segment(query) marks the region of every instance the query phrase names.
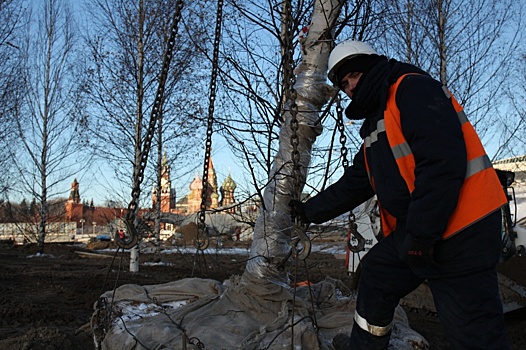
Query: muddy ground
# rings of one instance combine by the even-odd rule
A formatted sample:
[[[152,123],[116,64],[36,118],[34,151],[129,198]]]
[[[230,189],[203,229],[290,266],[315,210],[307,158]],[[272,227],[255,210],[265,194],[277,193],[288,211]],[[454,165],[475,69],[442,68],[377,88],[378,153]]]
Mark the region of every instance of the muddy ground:
[[[128,256],[113,260],[111,256],[91,256],[94,251],[78,245],[47,244],[44,251],[51,256],[29,257],[36,253],[36,246],[16,246],[0,243],[0,350],[46,350],[50,349],[79,350],[94,349],[89,322],[93,312],[93,304],[103,292],[124,284],[132,283],[141,285],[165,283],[187,277],[206,277],[222,281],[244,271],[247,255],[206,255],[197,259],[190,254],[162,255],[162,261],[174,265],[140,265],[140,272],[130,273]],[[317,282],[328,276],[339,279],[349,285],[353,282],[345,268],[345,261],[330,254],[312,253],[308,259],[308,279]],[[435,315],[420,311],[406,309],[411,327],[428,339],[432,350],[450,349],[438,319]],[[526,311],[521,310],[506,314],[508,334],[514,350],[524,349],[526,345]],[[499,270],[526,287],[526,258],[514,258],[499,266]],[[156,261],[153,255],[141,254],[141,263]],[[306,274],[298,276],[298,281],[307,279]]]

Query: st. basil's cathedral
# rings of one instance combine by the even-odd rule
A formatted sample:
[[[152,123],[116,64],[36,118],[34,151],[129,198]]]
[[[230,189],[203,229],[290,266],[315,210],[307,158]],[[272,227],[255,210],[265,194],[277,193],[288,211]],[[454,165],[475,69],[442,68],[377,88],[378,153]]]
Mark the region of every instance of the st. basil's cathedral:
[[[170,171],[170,167],[165,153],[163,157],[162,164],[161,191],[161,212],[167,212],[185,215],[195,213],[200,210],[202,201],[202,194],[205,186],[201,177],[198,173],[190,184],[190,193],[176,203],[176,196],[175,189],[171,187]],[[234,192],[236,188],[236,184],[231,177],[230,172],[218,190],[217,179],[212,159],[210,157],[208,165],[208,181],[206,201],[206,209],[216,209],[220,207],[227,207],[224,212],[233,212],[235,208],[231,207],[235,202]],[[157,200],[157,189],[154,187],[152,191],[152,204],[154,208]]]

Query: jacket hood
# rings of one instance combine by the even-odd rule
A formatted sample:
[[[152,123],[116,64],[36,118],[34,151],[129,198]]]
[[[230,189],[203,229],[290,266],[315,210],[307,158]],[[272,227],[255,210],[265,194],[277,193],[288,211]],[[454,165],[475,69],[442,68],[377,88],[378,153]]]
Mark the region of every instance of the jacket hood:
[[[384,59],[378,61],[370,70],[363,74],[355,90],[355,95],[346,110],[346,115],[349,119],[354,120],[364,119],[379,112],[383,112],[385,109],[388,91],[391,85],[395,83],[401,75],[412,73],[417,73],[429,76],[429,74],[417,67],[407,63],[403,63],[393,59],[388,60],[383,55]]]

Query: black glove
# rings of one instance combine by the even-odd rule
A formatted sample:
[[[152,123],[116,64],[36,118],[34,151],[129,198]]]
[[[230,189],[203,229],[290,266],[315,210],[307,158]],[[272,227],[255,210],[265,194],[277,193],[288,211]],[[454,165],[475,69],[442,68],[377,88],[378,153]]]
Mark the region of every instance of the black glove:
[[[436,240],[426,240],[413,238],[411,235],[407,235],[403,243],[400,255],[401,260],[408,264],[412,268],[423,268],[430,267],[434,268],[439,267],[437,263],[434,259],[434,247]]]
[[[305,204],[302,202],[298,200],[292,200],[288,203],[291,209],[291,215],[293,222],[297,217],[302,223],[306,224],[310,224],[310,220],[307,217],[305,211]]]

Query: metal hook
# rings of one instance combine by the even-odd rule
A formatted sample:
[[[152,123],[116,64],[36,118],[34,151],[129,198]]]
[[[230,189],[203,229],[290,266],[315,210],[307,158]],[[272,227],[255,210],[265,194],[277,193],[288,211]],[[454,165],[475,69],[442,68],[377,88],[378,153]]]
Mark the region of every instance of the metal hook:
[[[126,226],[126,232],[121,236],[118,231],[114,238],[116,244],[121,248],[126,249],[130,249],[134,247],[137,243],[139,239],[139,234],[133,223],[130,219],[126,218],[124,222]]]
[[[297,240],[293,243],[294,257],[299,259],[304,260],[310,255],[311,249],[311,242],[309,238],[306,233],[308,226],[303,224],[297,217],[294,221],[293,236],[297,236]]]
[[[365,238],[358,232],[354,214],[350,213],[349,216],[349,227],[348,229],[350,233],[347,243],[348,248],[351,252],[356,253],[360,252],[365,250]],[[358,243],[356,245],[352,245],[351,242],[353,236],[357,239]]]
[[[194,242],[194,246],[199,250],[203,251],[207,249],[209,245],[209,241],[208,228],[206,224],[198,223],[197,228],[197,232],[193,242]]]

